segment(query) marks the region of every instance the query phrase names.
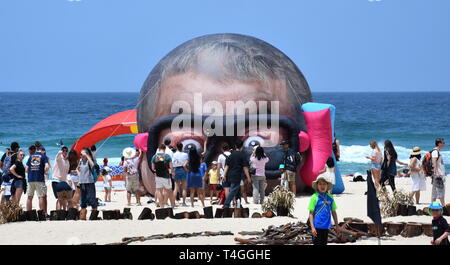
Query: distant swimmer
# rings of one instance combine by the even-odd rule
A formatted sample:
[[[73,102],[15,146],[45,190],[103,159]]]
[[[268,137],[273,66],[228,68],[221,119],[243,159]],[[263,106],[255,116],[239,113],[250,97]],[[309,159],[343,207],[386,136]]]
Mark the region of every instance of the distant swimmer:
[[[62,139],[61,139],[59,143],[56,143],[57,146],[64,146]]]

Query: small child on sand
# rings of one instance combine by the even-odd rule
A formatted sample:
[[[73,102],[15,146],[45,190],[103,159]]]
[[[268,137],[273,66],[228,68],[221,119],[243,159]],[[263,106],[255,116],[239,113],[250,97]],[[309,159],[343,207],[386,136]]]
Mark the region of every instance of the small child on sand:
[[[1,186],[2,197],[1,198],[1,202],[2,204],[5,200],[8,201],[9,201],[11,197],[11,188],[12,180],[8,179],[10,180],[5,179],[2,183]]]
[[[339,234],[338,219],[336,211],[337,207],[334,199],[332,195],[327,192],[331,189],[332,182],[329,179],[322,175],[319,175],[316,180],[312,183],[312,187],[317,191],[311,196],[310,201],[308,208],[310,212],[309,217],[309,224],[310,222],[313,238],[313,245],[327,245],[328,233],[329,229],[332,227],[331,222],[331,216],[333,216],[334,223],[336,227],[336,233]]]
[[[209,183],[209,190],[211,203],[213,200],[213,196],[217,196],[215,197],[218,198],[217,186],[219,183],[219,173],[218,162],[213,160],[211,169],[209,169],[208,174],[207,172]]]
[[[429,207],[429,214],[434,217],[433,218],[432,223],[433,239],[431,240],[431,244],[434,245],[444,245],[449,246],[450,244],[448,238],[450,232],[450,228],[446,220],[442,215],[443,211],[443,207],[441,206],[439,202],[432,202]]]
[[[112,183],[112,180],[110,175],[109,174],[109,170],[104,168],[103,170],[102,168],[102,174],[104,185],[105,197],[105,202],[111,202]]]

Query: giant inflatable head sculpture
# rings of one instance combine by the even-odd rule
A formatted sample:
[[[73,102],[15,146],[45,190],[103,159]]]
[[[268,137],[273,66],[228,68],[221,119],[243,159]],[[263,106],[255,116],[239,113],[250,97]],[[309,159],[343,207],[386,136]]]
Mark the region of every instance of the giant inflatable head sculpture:
[[[141,90],[137,112],[139,132],[148,132],[147,161],[155,153],[157,145],[166,137],[170,137],[173,143],[181,142],[186,145],[194,145],[199,149],[203,149],[206,140],[205,160],[209,162],[216,159],[221,152],[222,143],[232,144],[234,139],[239,138],[244,141],[244,145],[250,153],[252,145],[258,144],[264,147],[271,160],[267,166],[268,178],[279,176],[278,167],[281,162],[281,148],[278,144],[284,140],[290,141],[291,148],[298,151],[298,135],[301,130],[306,130],[301,108],[304,103],[312,101],[310,89],[303,75],[296,65],[282,52],[268,43],[253,37],[236,34],[214,34],[199,37],[188,41],[175,48],[156,65],[147,78]],[[236,124],[240,119],[248,127],[252,116],[261,114],[260,105],[264,105],[269,117],[273,114],[277,114],[277,126],[262,129],[258,127],[249,134],[236,132]],[[222,117],[226,128],[235,127],[233,133],[223,134],[217,133],[217,127],[214,135],[209,135],[204,129],[188,131],[183,130],[197,122],[203,125],[208,122],[208,116],[215,116],[218,124],[218,116]],[[191,115],[193,119],[192,124],[183,124],[183,129],[173,130],[172,125],[178,114]],[[244,113],[237,111],[240,102],[246,106]],[[230,108],[229,102],[237,103]],[[252,103],[256,103],[257,108],[252,108]]]

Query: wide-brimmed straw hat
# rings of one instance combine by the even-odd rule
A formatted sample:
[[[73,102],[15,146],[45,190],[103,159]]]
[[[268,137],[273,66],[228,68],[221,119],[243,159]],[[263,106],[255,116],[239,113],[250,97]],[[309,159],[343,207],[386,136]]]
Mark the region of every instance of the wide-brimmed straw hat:
[[[409,154],[412,155],[418,155],[422,154],[422,149],[421,151],[420,147],[417,146],[413,148],[411,153]]]
[[[319,175],[316,180],[312,182],[312,188],[315,190],[317,190],[317,186],[319,181],[322,180],[324,180],[328,185],[328,189],[326,190],[329,190],[331,188],[332,184],[331,180],[330,180],[326,177],[322,175]]]
[[[122,155],[123,153],[124,158],[129,159],[135,157],[136,153],[136,150],[130,147],[124,149]]]

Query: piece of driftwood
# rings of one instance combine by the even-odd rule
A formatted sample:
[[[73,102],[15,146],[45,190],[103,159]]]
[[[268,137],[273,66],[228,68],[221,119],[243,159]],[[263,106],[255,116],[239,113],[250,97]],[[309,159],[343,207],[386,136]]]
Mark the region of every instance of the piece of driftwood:
[[[189,219],[200,219],[200,213],[197,211],[191,211],[193,212],[189,212]]]
[[[222,208],[216,208],[216,214],[215,212],[214,218],[222,218],[223,216],[224,209]]]
[[[429,237],[432,237],[433,235],[432,224],[428,223],[429,224],[422,224],[422,226],[423,234]]]
[[[79,214],[80,214],[78,210],[75,208],[70,208],[68,209],[67,220],[78,220],[79,218]]]
[[[211,206],[207,206],[209,207],[205,207],[203,208],[204,214],[206,219],[212,219],[213,217],[213,207]]]
[[[233,217],[236,218],[241,218],[242,216],[242,208],[234,208],[234,212]]]
[[[385,231],[385,227],[382,224],[379,226],[374,223],[368,223],[367,226],[368,224],[369,231],[368,231],[370,235],[377,236],[381,236],[383,235]]]
[[[226,218],[230,218],[232,217],[234,212],[234,208],[223,208],[224,212],[223,210],[223,216],[221,217]]]
[[[387,233],[392,236],[395,236],[400,235],[403,230],[405,225],[404,223],[388,222],[386,223],[385,224]]]
[[[274,215],[273,211],[268,210],[268,211],[262,214],[262,217],[271,218],[275,216],[275,213]]]
[[[89,220],[99,220],[98,216],[99,212],[98,210],[92,210],[90,215]]]
[[[245,218],[249,218],[249,211],[250,213],[249,208],[243,208],[242,211],[242,217]]]
[[[146,220],[150,219],[152,212],[152,210],[150,208],[146,207],[144,207],[140,215],[138,216],[138,220]]]
[[[417,215],[417,211],[416,206],[409,205],[408,207],[407,205],[407,214],[408,216],[412,216]]]
[[[105,245],[127,245],[134,242],[141,242],[151,240],[165,239],[176,238],[188,238],[192,237],[219,236],[233,235],[234,234],[230,231],[219,231],[217,232],[206,231],[202,232],[186,233],[176,234],[172,233],[162,234],[158,234],[145,237],[144,236],[132,237],[126,237],[122,238],[122,242],[118,242],[107,244]]]
[[[261,231],[240,231],[242,232],[238,232],[238,234],[243,235],[260,235],[261,233]]]
[[[26,212],[27,216],[27,221],[38,221],[38,217],[37,212],[36,210],[31,210]],[[56,212],[55,213],[56,215]]]
[[[156,219],[161,220],[166,218],[170,216],[169,215],[168,208],[158,208],[160,209],[156,209],[155,212]]]
[[[406,223],[404,228],[401,234],[404,237],[415,237],[421,235],[423,232],[422,225],[423,224],[410,222],[411,223]]]
[[[261,218],[262,217],[260,213],[256,212],[252,214],[251,218]]]
[[[125,208],[124,207],[123,212],[120,216],[121,219],[128,219],[132,220],[133,219],[131,211],[131,208]]]

